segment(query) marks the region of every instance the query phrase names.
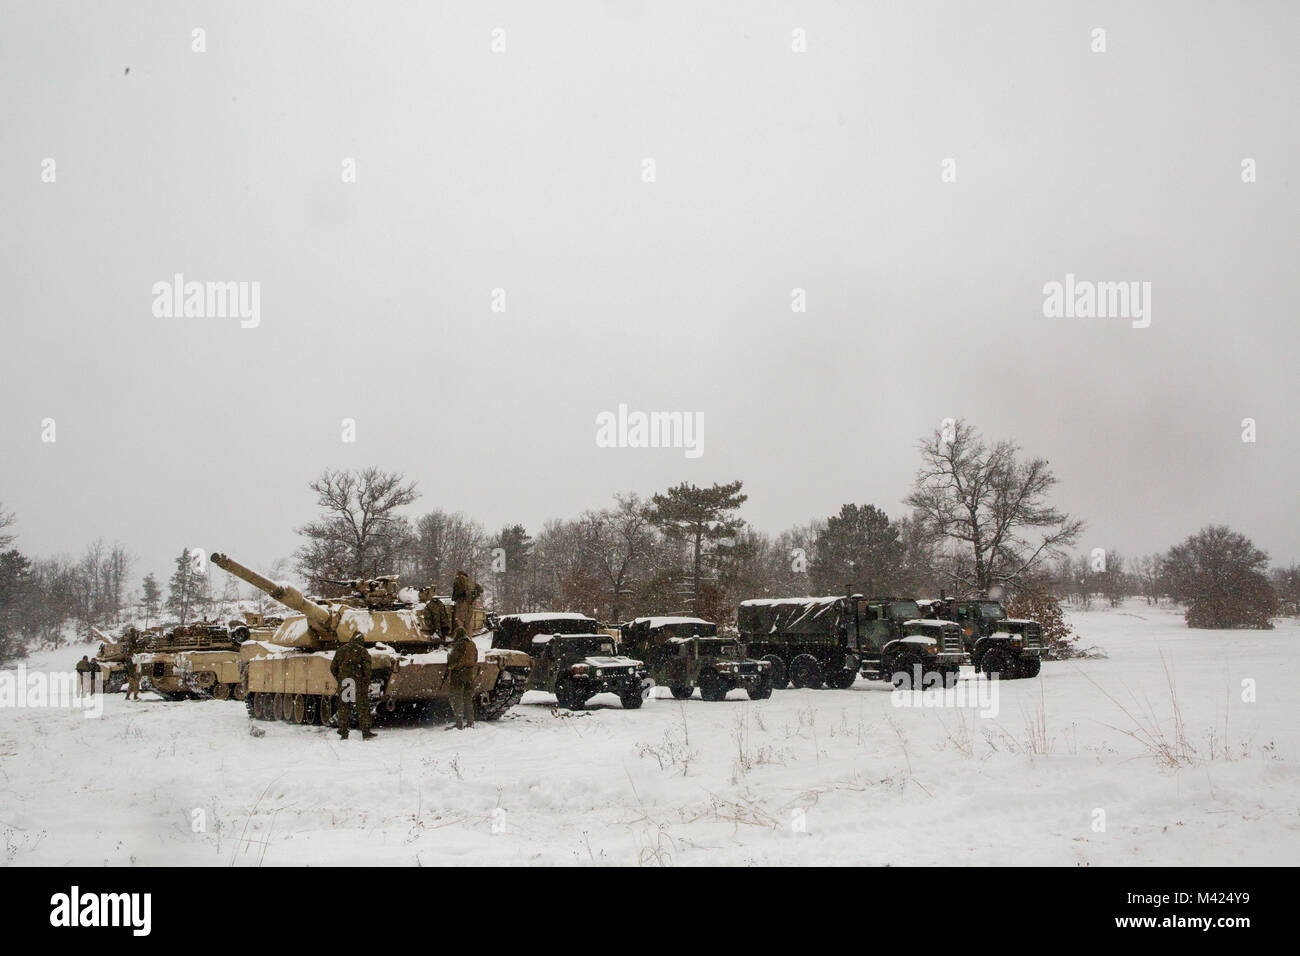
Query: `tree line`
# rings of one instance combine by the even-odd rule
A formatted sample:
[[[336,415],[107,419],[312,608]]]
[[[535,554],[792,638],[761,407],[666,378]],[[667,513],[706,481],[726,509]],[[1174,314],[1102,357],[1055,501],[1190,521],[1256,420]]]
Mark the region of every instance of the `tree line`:
[[[1185,603],[1190,627],[1266,627],[1276,613],[1298,613],[1300,567],[1268,570],[1268,556],[1231,528],[1211,525],[1164,553],[1129,559],[1110,549],[1075,553],[1086,525],[1051,502],[1057,479],[1045,459],[1027,456],[1015,441],[986,442],[973,426],[959,419],[918,442],[921,461],[902,514],[894,518],[872,503],[844,503],[838,511],[773,535],[753,528],[740,515],[747,498],[740,480],[701,487],[687,481],[646,498],[628,491],[574,517],[550,520],[532,531],[517,523],[491,530],[464,512],[438,508],[413,516],[409,513],[421,496],[415,482],[379,468],[327,470],[309,484],[320,514],[297,531],[303,542],[294,555],[266,569],[274,578],[296,573],[309,592],[331,597],[346,591],[346,581],[395,572],[403,583],[447,589],[461,568],[484,584],[489,607],[501,613],[548,609],[581,611],[604,621],[623,621],[639,615],[681,613],[726,623],[746,598],[816,594],[917,595],[1001,594],[1039,615],[1059,617],[1058,601],[1086,606],[1098,598],[1116,604],[1131,596]],[[139,593],[125,590],[135,559],[122,545],[95,541],[80,558],[31,559],[12,547],[14,516],[0,509],[0,660],[21,656],[31,643],[58,646],[71,623],[81,632],[124,619],[179,622],[227,614],[239,600],[254,600],[269,611],[269,600],[225,575],[218,595],[196,555],[182,549],[164,589],[154,574],[145,574]]]

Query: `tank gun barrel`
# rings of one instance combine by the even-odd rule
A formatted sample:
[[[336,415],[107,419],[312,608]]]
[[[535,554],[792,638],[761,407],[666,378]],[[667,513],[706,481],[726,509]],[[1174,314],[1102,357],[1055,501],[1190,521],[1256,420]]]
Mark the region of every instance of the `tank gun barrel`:
[[[329,629],[331,624],[330,612],[326,608],[307,599],[295,588],[289,585],[276,583],[235,561],[224,554],[211,554],[210,561],[222,569],[267,594],[272,598],[289,608],[304,615],[313,627],[319,629]]]

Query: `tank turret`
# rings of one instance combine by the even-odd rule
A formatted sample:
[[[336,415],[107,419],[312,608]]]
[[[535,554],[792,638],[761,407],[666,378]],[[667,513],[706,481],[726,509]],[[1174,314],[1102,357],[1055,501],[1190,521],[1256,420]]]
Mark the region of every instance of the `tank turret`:
[[[282,642],[296,646],[306,646],[318,642],[332,644],[349,641],[356,632],[365,632],[364,623],[356,619],[357,615],[348,613],[351,608],[344,604],[325,606],[306,598],[290,584],[274,582],[223,554],[211,555],[212,563],[265,593],[270,597],[303,616],[314,640],[305,634],[295,638],[289,634],[279,635],[287,639]],[[282,625],[281,632],[287,629]]]

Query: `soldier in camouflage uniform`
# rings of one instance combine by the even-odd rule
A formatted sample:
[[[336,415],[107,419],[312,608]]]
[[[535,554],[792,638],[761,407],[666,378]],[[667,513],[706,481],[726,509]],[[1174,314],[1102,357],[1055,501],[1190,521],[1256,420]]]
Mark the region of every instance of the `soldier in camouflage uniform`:
[[[127,680],[127,689],[125,699],[139,701],[140,677],[140,669],[132,657],[128,657],[125,665],[125,669]]]
[[[93,668],[89,660],[88,656],[84,656],[76,665],[76,670],[78,674],[78,681],[80,690],[85,693],[91,690],[91,677]]]
[[[448,679],[450,686],[450,699],[458,730],[473,726],[475,717],[473,695],[476,665],[478,661],[478,650],[473,641],[469,639],[464,626],[457,625],[455,633],[455,639],[448,656]]]
[[[363,739],[370,739],[375,736],[371,729],[371,719],[369,697],[369,688],[371,677],[371,663],[362,635],[358,633],[335,652],[330,668],[339,685],[336,710],[339,736],[343,739],[348,739],[351,720],[354,711]]]
[[[425,622],[426,628],[441,638],[446,638],[452,631],[452,616],[443,601],[435,597],[431,597],[427,602],[424,609]]]
[[[471,625],[473,603],[482,595],[482,586],[471,579],[463,569],[458,571],[454,581],[452,593],[453,601],[453,620],[455,625],[463,626],[468,631]]]

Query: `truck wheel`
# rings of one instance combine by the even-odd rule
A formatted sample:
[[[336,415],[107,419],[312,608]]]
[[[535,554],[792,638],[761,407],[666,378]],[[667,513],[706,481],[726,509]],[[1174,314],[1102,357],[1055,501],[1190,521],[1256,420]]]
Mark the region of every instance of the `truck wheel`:
[[[725,699],[727,692],[727,687],[717,675],[706,672],[701,675],[699,683],[702,699],[706,701],[720,701]]]
[[[217,683],[213,689],[213,696],[219,700],[226,700],[230,698],[231,694],[231,685],[224,683]]]
[[[240,701],[244,701],[248,695],[246,684],[239,683],[232,685],[232,695],[235,700]]]
[[[1023,658],[1020,663],[1020,676],[1024,678],[1033,678],[1038,676],[1041,670],[1041,658]]]
[[[690,686],[673,686],[669,688],[674,699],[681,700],[689,699],[693,694],[694,688]]]
[[[580,697],[581,693],[573,679],[567,676],[560,679],[557,683],[555,691],[558,705],[562,708],[572,710],[581,710],[586,698]]]
[[[643,700],[638,686],[625,691],[619,695],[623,708],[627,710],[638,709],[642,706]]]
[[[822,669],[818,661],[810,654],[801,654],[794,659],[791,664],[791,678],[796,688],[820,688],[823,683]]]
[[[857,675],[856,671],[844,668],[829,673],[825,681],[829,687],[842,690],[851,688],[856,680]]]
[[[749,694],[751,700],[765,700],[771,697],[773,688],[771,680],[765,676],[759,680],[758,684],[753,691]]]
[[[905,690],[922,689],[914,686],[921,674],[922,661],[918,658],[906,656],[893,659],[886,672],[893,687],[898,690]]]
[[[1007,653],[999,648],[993,648],[986,652],[983,657],[982,664],[987,677],[991,679],[1013,679],[1017,676],[1015,666]]]
[[[770,654],[762,658],[771,664],[770,672],[774,689],[785,689],[789,683],[788,670],[784,660],[779,656],[775,654]]]

